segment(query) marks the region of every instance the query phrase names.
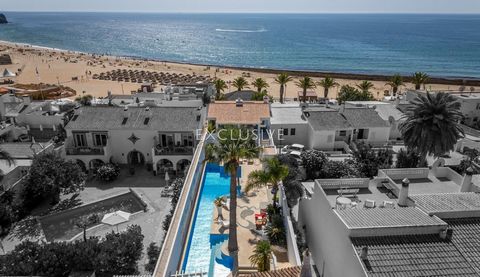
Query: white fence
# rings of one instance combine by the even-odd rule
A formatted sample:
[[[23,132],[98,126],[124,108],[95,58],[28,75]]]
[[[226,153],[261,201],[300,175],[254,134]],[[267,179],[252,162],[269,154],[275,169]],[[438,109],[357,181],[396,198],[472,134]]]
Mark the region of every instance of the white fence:
[[[367,178],[345,178],[343,179],[319,179],[315,180],[316,183],[324,189],[330,189],[351,188],[368,188],[369,186],[369,179]]]

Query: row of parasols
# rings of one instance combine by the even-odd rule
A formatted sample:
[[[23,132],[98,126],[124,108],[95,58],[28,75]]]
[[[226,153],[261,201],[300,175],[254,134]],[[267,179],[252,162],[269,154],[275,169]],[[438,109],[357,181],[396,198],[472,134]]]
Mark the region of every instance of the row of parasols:
[[[93,79],[104,80],[116,81],[123,82],[142,83],[149,82],[153,84],[159,84],[163,85],[174,84],[188,84],[207,83],[211,81],[211,77],[203,75],[187,74],[185,75],[181,73],[158,72],[154,72],[141,70],[134,70],[119,69],[92,75]]]

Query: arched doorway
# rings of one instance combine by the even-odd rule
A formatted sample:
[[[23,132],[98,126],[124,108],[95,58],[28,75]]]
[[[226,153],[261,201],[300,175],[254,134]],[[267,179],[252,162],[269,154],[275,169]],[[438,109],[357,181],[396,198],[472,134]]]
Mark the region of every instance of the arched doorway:
[[[130,165],[142,165],[145,163],[145,159],[143,154],[140,152],[136,150],[130,151],[127,157],[129,166]]]
[[[87,172],[87,168],[86,165],[82,160],[76,159],[76,162],[79,166],[83,172]]]
[[[173,164],[170,160],[166,159],[162,159],[157,162],[157,172],[161,174],[167,172],[171,172],[174,170],[173,165]]]
[[[186,174],[191,163],[190,161],[186,159],[182,159],[177,162],[176,167],[177,173],[180,175],[186,175]]]

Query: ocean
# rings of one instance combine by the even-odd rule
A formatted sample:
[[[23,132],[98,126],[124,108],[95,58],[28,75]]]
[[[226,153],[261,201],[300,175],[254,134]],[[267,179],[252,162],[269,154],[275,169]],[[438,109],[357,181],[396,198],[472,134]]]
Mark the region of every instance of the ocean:
[[[183,14],[127,13],[45,13],[4,12],[11,24],[0,25],[0,40],[92,53],[128,56],[170,61],[217,65],[349,73],[378,74],[411,74],[415,71],[423,71],[438,77],[463,77],[480,78],[480,15],[372,14]]]

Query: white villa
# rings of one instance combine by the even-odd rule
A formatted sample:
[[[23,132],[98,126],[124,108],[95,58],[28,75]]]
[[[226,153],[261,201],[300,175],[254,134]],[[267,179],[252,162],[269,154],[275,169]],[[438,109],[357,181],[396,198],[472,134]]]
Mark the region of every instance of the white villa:
[[[315,268],[325,277],[350,276],[376,277],[381,276],[478,276],[478,266],[480,262],[480,250],[476,246],[480,241],[478,235],[480,231],[480,189],[470,173],[462,176],[447,167],[440,166],[444,163],[440,160],[432,168],[392,169],[382,169],[374,180],[364,179],[321,179],[306,183],[307,197],[299,202],[299,213],[298,224],[302,226]]]
[[[67,158],[76,160],[86,169],[91,169],[102,163],[114,162],[119,164],[138,165],[151,165],[155,174],[166,169],[180,171],[185,170],[190,163],[197,143],[197,130],[202,129],[206,110],[202,107],[83,107],[76,110],[71,120],[66,126],[67,138],[65,149]]]

